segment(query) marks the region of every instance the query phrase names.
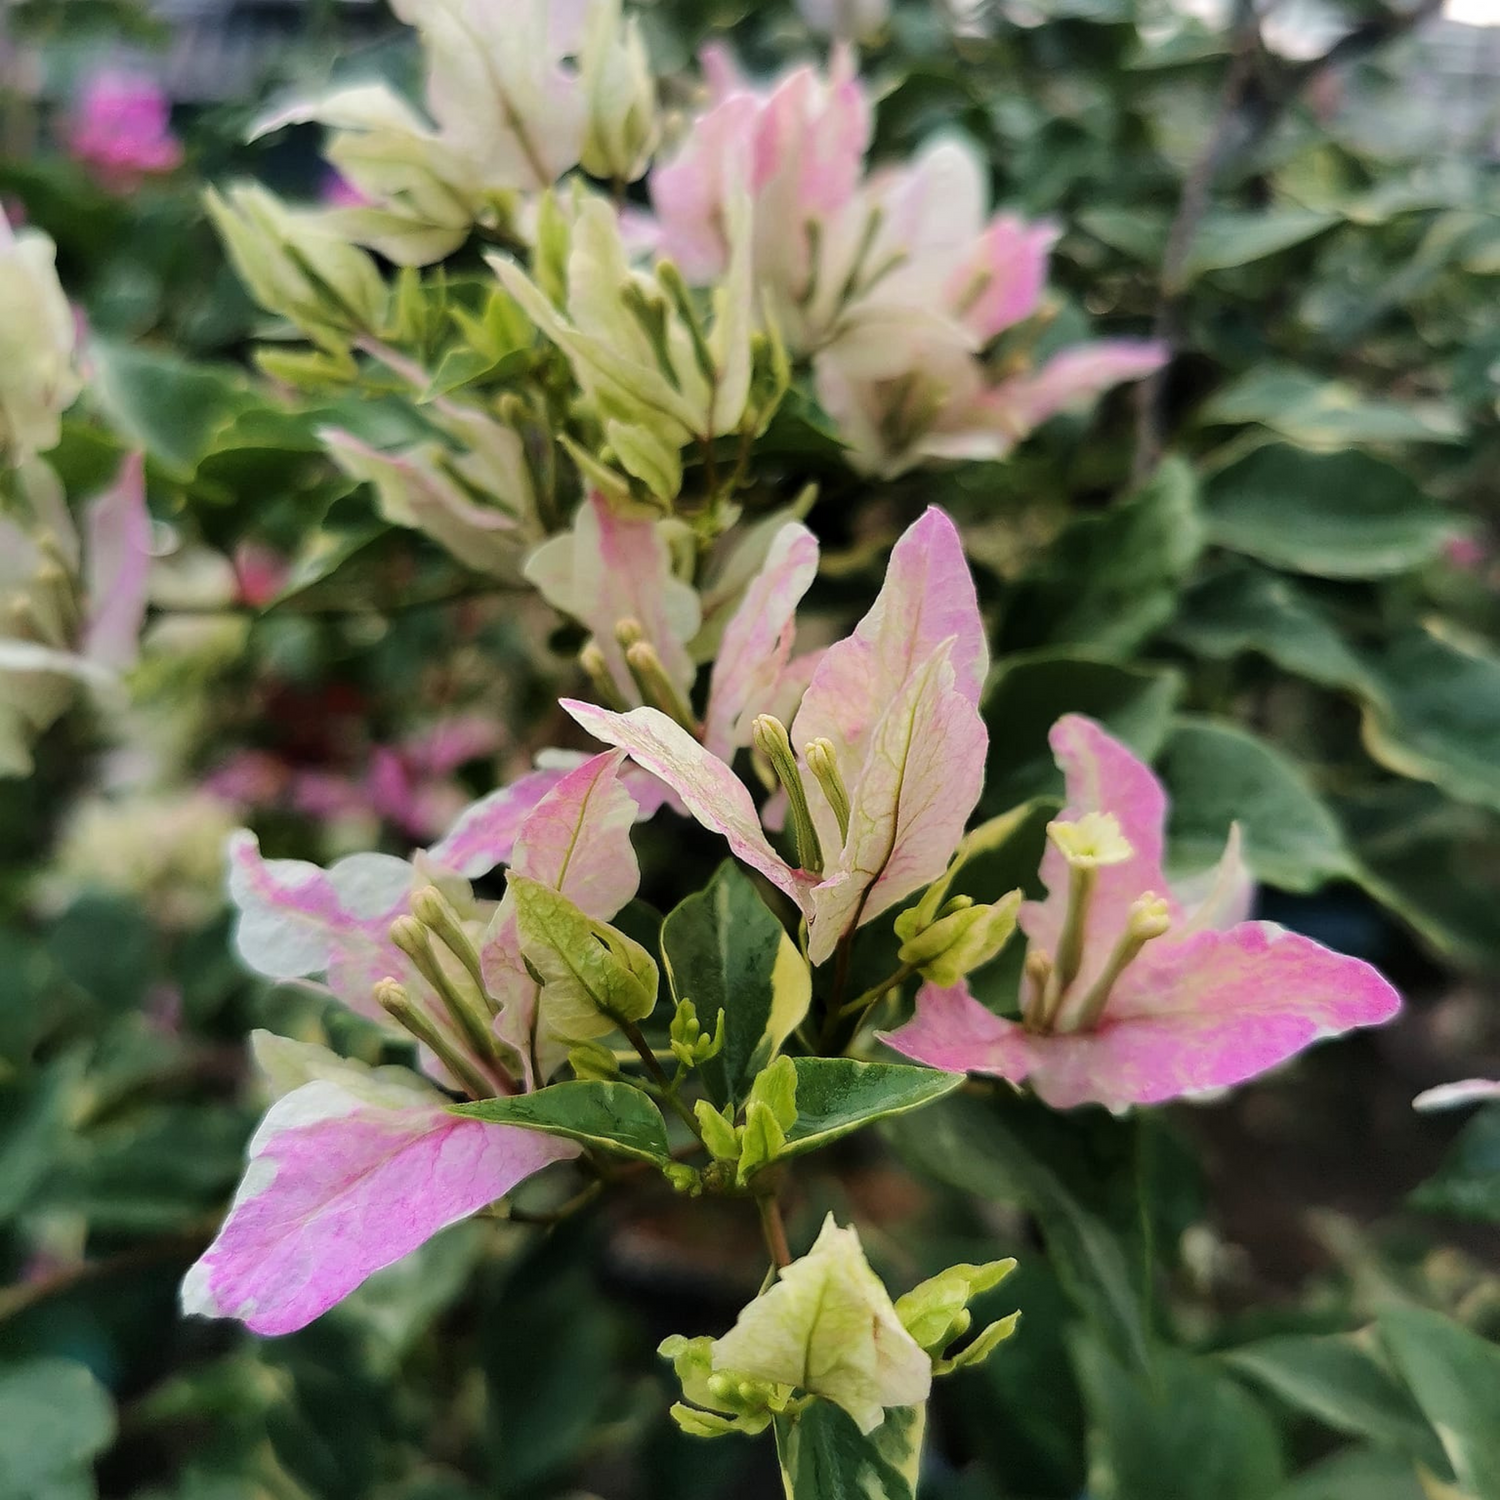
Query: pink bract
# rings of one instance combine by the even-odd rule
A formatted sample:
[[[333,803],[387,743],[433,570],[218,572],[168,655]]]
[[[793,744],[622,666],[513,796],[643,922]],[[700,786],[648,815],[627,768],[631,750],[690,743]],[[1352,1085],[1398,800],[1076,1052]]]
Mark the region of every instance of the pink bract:
[[[1098,1023],[1088,1029],[1038,1031],[990,1012],[964,986],[922,988],[913,1021],[883,1039],[898,1052],[936,1068],[989,1074],[1031,1086],[1042,1100],[1060,1109],[1094,1101],[1115,1110],[1217,1092],[1269,1070],[1320,1038],[1389,1020],[1400,1006],[1398,994],[1371,966],[1265,922],[1244,921],[1249,885],[1237,868],[1235,840],[1208,902],[1191,914],[1169,895],[1161,866],[1167,799],[1151,770],[1091,721],[1071,715],[1054,726],[1051,743],[1067,780],[1067,821],[1092,813],[1111,813],[1134,852],[1128,860],[1099,868],[1087,919],[1079,991],[1098,978],[1136,900],[1151,893],[1166,900],[1172,926],[1147,944],[1114,983]],[[1051,843],[1041,869],[1049,899],[1023,907],[1020,923],[1035,947],[1055,953],[1068,901],[1068,866]]]
[[[944,513],[932,508],[897,541],[880,596],[852,635],[820,656],[791,729],[792,744],[801,753],[813,738],[828,738],[852,804],[848,837],[842,836],[834,812],[808,776],[809,796],[825,859],[822,873],[795,867],[779,856],[766,837],[752,797],[727,762],[655,708],[620,714],[569,700],[562,705],[591,733],[626,750],[642,766],[667,783],[697,820],[726,837],[732,851],[796,901],[808,918],[811,961],[825,962],[841,938],[942,874],[979,796],[987,739],[976,705],[989,660],[982,622],[958,532]],[[767,631],[761,644],[778,657],[783,633]],[[769,706],[750,703],[741,713],[765,712]]]

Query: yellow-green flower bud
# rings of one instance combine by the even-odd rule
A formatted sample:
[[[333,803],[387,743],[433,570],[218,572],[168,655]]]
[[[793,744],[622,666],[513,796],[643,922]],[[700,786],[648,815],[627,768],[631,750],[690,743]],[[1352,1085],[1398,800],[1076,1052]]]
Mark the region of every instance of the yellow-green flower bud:
[[[998,955],[1013,934],[1023,893],[1014,890],[997,902],[983,905],[959,904],[968,898],[955,898],[933,924],[904,942],[897,955],[902,963],[918,969],[926,979],[942,987],[951,986]]]

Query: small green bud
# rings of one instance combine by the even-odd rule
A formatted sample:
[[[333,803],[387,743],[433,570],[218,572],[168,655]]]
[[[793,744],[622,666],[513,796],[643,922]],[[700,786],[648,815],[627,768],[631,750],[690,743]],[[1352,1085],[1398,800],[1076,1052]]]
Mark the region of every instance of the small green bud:
[[[994,904],[976,905],[968,897],[956,897],[946,904],[935,922],[904,941],[898,955],[902,963],[919,969],[925,979],[944,987],[951,986],[998,955],[1013,934],[1023,893],[1015,890]]]
[[[692,1167],[684,1163],[671,1162],[661,1166],[662,1173],[675,1191],[686,1196],[695,1197],[702,1195],[704,1185],[702,1175]]]
[[[729,1161],[739,1161],[742,1148],[740,1130],[708,1101],[701,1099],[695,1102],[694,1111],[702,1133],[705,1146],[716,1160]]]
[[[658,1354],[672,1362],[686,1401],[671,1408],[674,1419],[688,1435],[711,1437],[736,1432],[752,1435],[766,1429],[776,1411],[784,1410],[790,1393],[787,1388],[730,1371],[716,1372],[713,1365],[713,1340],[706,1337],[690,1339],[674,1334],[659,1345]]]
[[[812,874],[821,875],[824,867],[823,853],[807,799],[806,791],[786,727],[780,720],[771,715],[760,715],[752,723],[752,741],[755,749],[768,760],[778,780],[787,794],[799,860],[802,868]]]
[[[783,1132],[790,1130],[797,1117],[796,1095],[797,1089],[797,1074],[795,1066],[790,1058],[782,1056],[761,1071],[752,1082],[748,1101],[765,1105]]]
[[[746,1105],[737,1181],[742,1187],[757,1172],[774,1163],[783,1153],[786,1143],[786,1134],[772,1110],[767,1104],[753,1098]]]

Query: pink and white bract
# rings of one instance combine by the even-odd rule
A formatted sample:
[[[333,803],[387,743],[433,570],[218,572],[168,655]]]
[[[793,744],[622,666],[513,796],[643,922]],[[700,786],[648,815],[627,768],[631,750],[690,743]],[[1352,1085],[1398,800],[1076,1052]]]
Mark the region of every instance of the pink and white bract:
[[[981,791],[987,736],[976,707],[989,660],[984,631],[959,535],[943,512],[931,508],[896,544],[880,595],[852,635],[830,647],[817,661],[791,729],[791,743],[804,758],[810,741],[826,740],[850,801],[847,835],[829,801],[813,793],[810,809],[827,862],[821,871],[797,867],[780,857],[766,838],[750,794],[727,761],[653,707],[618,714],[581,702],[563,704],[589,732],[628,751],[637,762],[669,785],[696,820],[726,837],[733,852],[797,902],[809,922],[809,957],[818,964],[830,957],[841,939],[943,874]],[[781,661],[793,586],[750,596],[764,617],[757,660]],[[809,575],[789,548],[781,565],[797,580]],[[745,670],[742,664],[717,684],[725,694]],[[741,688],[734,688],[735,722],[754,704],[741,707]]]
[[[746,84],[718,50],[704,57],[715,97],[675,158],[656,166],[649,179],[664,252],[700,283],[722,275],[729,262],[730,199],[746,183],[752,200],[754,280],[771,318],[793,355],[811,357],[818,400],[835,420],[855,468],[890,477],[932,458],[999,459],[1041,422],[1120,383],[1150,374],[1166,361],[1166,349],[1153,341],[1113,340],[1072,347],[1038,363],[1028,352],[1030,338],[1006,350],[1005,371],[992,371],[983,355],[995,338],[1028,323],[1041,309],[1055,228],[989,212],[985,163],[971,146],[957,138],[939,138],[901,166],[868,170],[873,114],[849,51],[839,48],[826,78],[803,66],[763,93]]]
[[[544,1167],[579,1154],[574,1144],[518,1128],[462,1118],[448,1112],[451,1072],[425,1048],[420,1058],[436,1083],[402,1068],[371,1069],[322,1049],[262,1035],[256,1054],[276,1099],[250,1145],[250,1165],[219,1236],[185,1279],[182,1304],[188,1313],[239,1318],[260,1334],[281,1334],[304,1326],[376,1271],[407,1254],[445,1226],[480,1210]],[[618,780],[623,753],[601,754],[566,771],[534,773],[475,806],[438,845],[409,862],[379,854],[355,855],[326,870],[297,861],[262,861],[252,835],[240,834],[231,846],[231,892],[241,911],[237,945],[250,966],[275,979],[324,974],[331,992],[362,1014],[384,1018],[372,991],[385,978],[399,979],[430,1024],[459,1052],[465,1047],[438,995],[391,936],[392,923],[411,912],[415,887],[436,883],[474,932],[497,1032],[526,1061],[513,1077],[488,1058],[478,1061],[498,1094],[536,1085],[536,987],[520,958],[510,902],[487,906],[467,894],[466,879],[501,864],[555,888],[601,919],[613,916],[634,894],[640,877],[628,834],[638,808]]]
[[[1071,715],[1055,725],[1050,741],[1068,782],[1064,824],[1107,816],[1128,848],[1128,856],[1098,867],[1084,926],[1081,962],[1071,989],[1051,1016],[1028,994],[1025,1022],[998,1017],[973,998],[964,984],[920,991],[915,1019],[883,1040],[907,1057],[940,1069],[988,1074],[1031,1086],[1042,1100],[1062,1109],[1093,1101],[1115,1110],[1219,1091],[1269,1070],[1320,1038],[1388,1021],[1399,1009],[1399,996],[1372,967],[1266,922],[1242,920],[1250,897],[1234,835],[1208,899],[1188,912],[1170,895],[1162,869],[1166,795],[1151,771],[1092,721]],[[1028,983],[1058,956],[1069,917],[1071,866],[1054,841],[1041,868],[1049,899],[1023,907],[1020,922],[1030,941]],[[1127,936],[1145,913],[1149,935],[1132,944]]]

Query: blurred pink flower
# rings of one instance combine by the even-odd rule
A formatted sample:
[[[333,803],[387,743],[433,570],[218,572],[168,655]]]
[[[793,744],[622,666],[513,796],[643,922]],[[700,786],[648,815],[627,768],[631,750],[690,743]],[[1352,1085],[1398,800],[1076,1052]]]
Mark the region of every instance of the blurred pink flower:
[[[109,191],[122,194],[134,191],[146,178],[174,171],[183,161],[183,147],[169,127],[170,104],[160,87],[148,77],[115,70],[105,70],[93,75],[86,83],[62,127],[67,152]]]
[[[285,557],[271,548],[252,542],[243,542],[236,547],[232,561],[237,584],[238,602],[249,607],[259,609],[271,603],[284,587],[290,572],[290,566]]]
[[[286,808],[323,823],[370,816],[414,839],[429,839],[451,822],[470,797],[453,775],[465,763],[497,753],[502,736],[495,722],[479,714],[446,717],[393,745],[372,745],[362,771],[331,766],[297,766],[281,756],[261,750],[241,750],[224,761],[205,777],[205,788],[244,809]]]

